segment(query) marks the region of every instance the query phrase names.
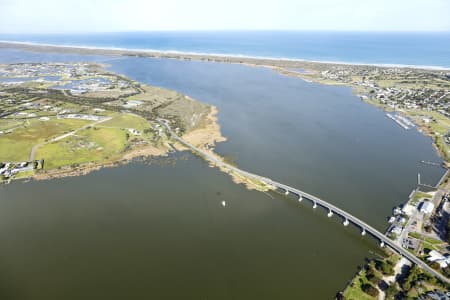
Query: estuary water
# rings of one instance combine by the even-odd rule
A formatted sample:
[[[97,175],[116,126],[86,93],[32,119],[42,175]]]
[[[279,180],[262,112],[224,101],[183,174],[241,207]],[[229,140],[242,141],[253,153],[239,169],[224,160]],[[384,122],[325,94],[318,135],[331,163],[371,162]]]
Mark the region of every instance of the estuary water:
[[[159,159],[150,165],[138,162],[114,168],[103,169],[85,176],[27,183],[15,183],[0,189],[0,295],[5,299],[132,299],[141,298],[166,299],[332,299],[364,262],[364,258],[377,252],[378,247],[370,237],[362,237],[356,228],[343,227],[339,218],[327,218],[325,211],[315,210],[305,200],[300,204],[281,195],[246,190],[243,186],[234,184],[228,176],[189,153],[175,153],[167,159]],[[417,173],[421,173],[423,182],[434,184],[443,173],[442,169],[421,164],[419,160],[440,161],[429,139],[414,130],[406,131],[385,116],[384,112],[360,101],[349,88],[318,85],[280,75],[268,69],[226,64],[144,58],[85,56],[66,54],[37,53],[0,49],[0,62],[93,61],[108,63],[110,69],[139,81],[180,91],[198,100],[217,106],[223,134],[229,140],[218,145],[217,152],[236,162],[239,167],[288,184],[321,197],[345,209],[383,231],[392,207],[404,201],[415,186]]]

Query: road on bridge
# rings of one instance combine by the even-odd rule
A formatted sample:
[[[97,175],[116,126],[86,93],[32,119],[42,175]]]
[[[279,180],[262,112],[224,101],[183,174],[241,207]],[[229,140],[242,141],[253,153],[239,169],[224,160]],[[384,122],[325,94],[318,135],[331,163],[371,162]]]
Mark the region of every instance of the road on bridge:
[[[445,283],[450,284],[450,279],[446,277],[432,268],[422,260],[393,241],[384,234],[358,218],[347,212],[335,206],[320,198],[297,189],[272,180],[237,168],[226,163],[184,140],[172,131],[167,120],[161,119],[157,119],[158,122],[165,127],[170,134],[172,138],[176,140],[193,151],[201,155],[214,164],[220,167],[223,167],[242,175],[262,182],[273,187],[284,190],[287,194],[291,193],[297,195],[301,199],[305,198],[313,202],[314,206],[319,205],[333,213],[334,213],[340,216],[347,222],[351,222],[360,228],[365,232],[369,233],[374,237],[384,244],[388,246],[402,256],[406,258]]]

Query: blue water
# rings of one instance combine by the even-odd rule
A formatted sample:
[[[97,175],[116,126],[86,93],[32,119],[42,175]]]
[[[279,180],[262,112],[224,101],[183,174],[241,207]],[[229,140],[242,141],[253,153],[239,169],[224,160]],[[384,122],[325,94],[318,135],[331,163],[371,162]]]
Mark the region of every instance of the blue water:
[[[61,79],[61,77],[59,76],[51,76],[33,77],[1,77],[1,73],[0,76],[0,82],[25,82],[34,81],[39,79],[43,79],[46,81],[57,81]]]
[[[63,90],[76,88],[80,86],[80,85],[89,84],[107,84],[111,83],[111,80],[104,78],[88,78],[90,79],[75,80],[71,80],[70,82],[63,85],[60,85],[52,86],[53,89],[63,89]]]
[[[172,51],[235,55],[283,58],[356,63],[413,65],[442,67],[450,68],[450,32],[436,33],[391,33],[337,32],[299,32],[267,31],[231,31],[209,32],[140,32],[118,33],[32,35],[0,34],[0,40],[28,42],[64,45],[136,49],[149,49],[161,51]]]

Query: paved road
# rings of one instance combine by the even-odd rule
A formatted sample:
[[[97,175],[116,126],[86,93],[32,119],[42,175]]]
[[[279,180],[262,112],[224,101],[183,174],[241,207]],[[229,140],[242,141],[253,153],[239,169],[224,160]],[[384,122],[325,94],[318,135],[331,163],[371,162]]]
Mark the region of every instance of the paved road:
[[[192,145],[181,138],[172,131],[166,120],[158,119],[158,122],[165,127],[170,134],[172,138],[206,158],[206,159],[220,167],[223,167],[247,177],[257,180],[269,185],[309,200],[315,204],[314,206],[319,205],[333,213],[342,217],[346,222],[350,222],[361,228],[362,231],[369,233],[383,243],[401,255],[417,265],[442,281],[450,284],[450,279],[449,279],[429,266],[423,261],[396,243],[379,231],[368,224],[349,213],[315,196],[294,188],[272,180],[237,168],[222,161],[199,148]]]

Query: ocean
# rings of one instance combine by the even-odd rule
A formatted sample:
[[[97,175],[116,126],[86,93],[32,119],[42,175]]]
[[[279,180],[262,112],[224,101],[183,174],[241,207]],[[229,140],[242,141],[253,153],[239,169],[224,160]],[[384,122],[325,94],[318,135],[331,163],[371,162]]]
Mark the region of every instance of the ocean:
[[[391,33],[373,32],[315,32],[281,31],[184,31],[180,32],[131,32],[109,33],[73,34],[0,34],[0,40],[73,46],[130,49],[209,54],[217,54],[239,56],[280,58],[316,61],[353,63],[357,64],[402,65],[443,68],[450,68],[450,32],[429,32],[415,33],[395,32]]]

